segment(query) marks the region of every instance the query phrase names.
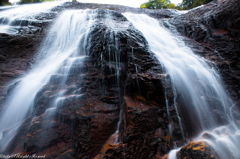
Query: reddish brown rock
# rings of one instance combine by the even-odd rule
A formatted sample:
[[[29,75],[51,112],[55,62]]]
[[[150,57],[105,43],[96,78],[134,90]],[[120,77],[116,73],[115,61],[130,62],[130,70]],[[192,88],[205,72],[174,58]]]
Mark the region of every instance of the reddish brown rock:
[[[29,63],[33,57],[34,53],[36,53],[37,48],[41,42],[43,38],[43,34],[25,35],[14,35],[0,34],[0,112],[1,110],[1,105],[4,101],[5,96],[2,95],[7,92],[8,85],[10,81],[19,77],[25,73],[28,70],[30,63]],[[14,83],[11,84],[14,86]]]
[[[126,108],[126,122],[124,126],[123,143],[127,143],[125,151],[127,158],[153,158],[157,155],[158,156],[163,156],[170,150],[172,146],[172,142],[167,127],[168,124],[166,115],[164,119],[165,110],[158,106],[160,105],[149,104],[148,102],[136,99],[133,99],[129,97],[125,96]]]
[[[191,158],[192,159],[218,159],[218,158],[214,151],[207,142],[203,141],[193,141],[189,143],[186,146],[182,147],[180,151],[178,152],[177,157],[179,159]]]
[[[71,159],[73,155],[73,153],[72,149],[70,149],[65,152],[61,154],[57,157],[55,158],[58,159]]]
[[[101,151],[99,156],[98,156],[93,159],[119,159],[126,158],[125,150],[127,145],[126,145],[119,143],[117,144],[108,144],[104,145],[104,146]]]

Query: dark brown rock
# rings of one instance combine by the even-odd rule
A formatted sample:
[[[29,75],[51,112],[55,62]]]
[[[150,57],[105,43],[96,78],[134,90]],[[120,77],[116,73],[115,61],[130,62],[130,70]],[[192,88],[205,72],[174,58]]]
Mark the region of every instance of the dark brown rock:
[[[33,58],[34,53],[36,53],[36,48],[40,45],[43,36],[41,34],[31,35],[4,35],[0,34],[0,79],[1,77],[0,87],[2,87],[1,91],[5,90],[4,87],[9,81],[21,75],[28,69],[28,65],[29,61]],[[1,94],[4,92],[0,92]]]
[[[161,156],[165,155],[171,148],[171,141],[169,133],[167,127],[168,125],[167,116],[164,117],[165,110],[158,105],[154,104],[148,104],[148,102],[143,100],[143,98],[138,98],[134,100],[134,99],[125,96],[126,108],[126,122],[123,142],[128,144],[125,151],[128,159],[133,157],[140,158],[153,158],[157,152]]]

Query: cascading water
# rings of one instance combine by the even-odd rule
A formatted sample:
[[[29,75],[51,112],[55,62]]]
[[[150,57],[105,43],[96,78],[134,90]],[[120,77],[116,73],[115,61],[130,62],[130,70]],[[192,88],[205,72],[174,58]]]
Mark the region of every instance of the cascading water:
[[[115,31],[115,26],[113,22],[113,19],[111,15],[111,14],[110,10],[108,13],[107,20],[108,27],[110,31],[110,37],[113,42],[112,46],[110,47],[109,48],[109,60],[111,59],[111,55],[114,60],[115,58],[115,70],[117,71],[117,75],[115,80],[117,81],[117,86],[120,87],[120,82],[119,75],[121,67],[120,64],[120,52],[118,46],[119,48],[118,42],[118,38],[116,37],[117,33],[116,29]],[[118,123],[116,132],[112,135],[116,134],[116,137],[115,142],[119,142],[119,134],[120,126],[122,119],[122,109],[120,108],[119,120]],[[112,56],[111,54],[111,52],[114,52],[114,54]],[[113,50],[111,50],[111,47],[113,47]],[[121,99],[119,99],[120,101],[121,101]],[[119,93],[120,95],[120,92]]]
[[[145,15],[135,15],[128,13],[123,14],[128,18],[137,29],[142,32],[149,44],[151,51],[156,54],[159,60],[165,68],[171,79],[174,93],[174,104],[183,138],[185,137],[184,127],[182,125],[181,113],[177,112],[179,111],[178,98],[181,98],[186,111],[193,114],[197,126],[191,125],[191,129],[198,129],[199,131],[212,131],[211,135],[215,138],[215,141],[205,139],[215,150],[220,158],[228,158],[229,154],[234,154],[233,158],[240,158],[240,153],[237,148],[240,146],[238,137],[240,133],[232,118],[231,109],[233,102],[228,96],[221,83],[221,79],[215,70],[203,59],[193,54],[182,42],[175,38],[162,27],[160,27],[159,22]],[[60,79],[58,89],[55,93],[53,101],[47,108],[44,114],[44,118],[50,116],[55,113],[57,107],[62,105],[66,99],[77,98],[81,96],[81,88],[76,88],[72,93],[67,93],[67,89],[72,86],[67,84],[69,74],[73,71],[72,67],[79,65],[86,56],[87,52],[87,38],[90,28],[95,22],[96,11],[69,11],[65,12],[57,19],[43,43],[36,57],[36,63],[31,71],[26,75],[19,79],[11,93],[4,104],[5,106],[0,115],[0,152],[4,152],[9,143],[16,134],[23,121],[32,115],[34,111],[33,107],[37,93],[41,91],[42,87],[54,79]],[[117,31],[114,30],[115,25],[110,13],[105,22],[108,26],[108,31],[110,32],[109,59],[111,65],[116,71],[116,85],[120,88],[120,74],[121,70],[120,57],[120,49],[118,45]],[[26,17],[30,22],[32,18],[27,16],[40,13],[36,10],[27,13],[26,15],[21,14],[25,9],[20,10],[18,16],[9,14],[8,18],[0,18],[1,22],[0,28],[5,27],[2,32],[13,33],[17,30],[11,30],[10,27],[15,21],[19,21],[19,27]],[[169,152],[169,158],[176,158],[176,154],[180,148]],[[117,130],[115,134],[118,139],[118,133],[121,122],[121,111]],[[216,117],[212,115],[212,110],[219,110],[220,114]],[[219,127],[219,119],[225,125],[231,125]],[[47,13],[51,7],[45,8]],[[0,13],[8,13],[7,10]],[[169,131],[172,131],[170,125]],[[137,66],[135,71],[138,72]],[[27,21],[27,25],[31,25]]]
[[[119,43],[120,43],[118,34],[119,32],[120,26],[117,25],[115,17],[113,16],[114,12],[109,10],[106,10],[106,16],[104,19],[104,23],[107,27],[107,29],[105,32],[106,35],[104,36],[109,36],[108,47],[108,63],[114,70],[114,72],[113,73],[111,69],[111,75],[115,74],[115,81],[116,87],[119,87],[119,91],[118,94],[121,94],[121,88],[120,73],[122,68],[121,63],[121,49]],[[119,100],[120,110],[119,119],[116,132],[110,137],[115,139],[114,140],[115,143],[120,142],[120,140],[121,140],[119,136],[121,124],[122,124],[122,109],[123,99],[121,99],[121,95],[119,96]],[[101,60],[102,62],[102,57]]]
[[[41,48],[37,54],[36,59],[36,63],[32,70],[26,75],[21,78],[12,92],[8,97],[4,105],[5,106],[0,116],[0,146],[1,144],[0,152],[4,151],[8,144],[17,132],[18,128],[24,120],[32,115],[33,111],[33,106],[36,95],[46,83],[50,80],[53,75],[58,75],[61,79],[59,92],[56,96],[52,106],[48,106],[52,109],[46,110],[45,114],[53,113],[55,107],[62,103],[58,101],[63,101],[68,98],[74,98],[82,95],[78,91],[72,92],[71,96],[65,96],[66,80],[68,75],[71,71],[71,67],[82,61],[86,55],[87,37],[91,26],[94,24],[96,13],[97,12],[88,10],[81,11],[70,10],[72,11],[67,11],[61,14],[54,24],[41,46]],[[4,131],[8,129],[11,131]]]
[[[3,33],[14,34],[18,33],[18,29],[22,27],[28,27],[26,26],[31,25],[32,22],[37,21],[35,17],[35,16],[40,14],[43,13],[49,13],[53,7],[63,4],[63,1],[59,1],[55,2],[48,2],[33,4],[24,5],[16,6],[14,7],[0,12],[0,33]]]
[[[231,109],[234,105],[233,102],[223,87],[221,79],[215,69],[208,64],[204,59],[195,55],[178,39],[172,36],[165,28],[161,27],[158,21],[145,15],[137,15],[129,13],[123,13],[127,18],[144,36],[148,42],[150,49],[156,56],[165,68],[165,70],[171,78],[172,88],[174,92],[174,104],[177,116],[178,114],[180,128],[184,139],[184,130],[182,126],[182,121],[178,112],[179,109],[183,109],[187,112],[185,115],[193,117],[194,122],[190,125],[192,130],[199,130],[196,132],[200,133],[203,131],[212,131],[216,141],[214,142],[207,140],[212,146],[218,154],[220,158],[228,158],[227,155],[234,154],[233,158],[240,158],[240,153],[236,149],[240,146],[238,137],[239,133],[231,114]],[[177,149],[170,152],[169,158],[176,158]],[[180,97],[184,104],[179,108],[176,101]],[[213,110],[218,111],[220,115],[216,116],[213,115]],[[225,127],[219,127],[219,123],[231,126]],[[222,135],[219,131],[225,131],[227,135]]]

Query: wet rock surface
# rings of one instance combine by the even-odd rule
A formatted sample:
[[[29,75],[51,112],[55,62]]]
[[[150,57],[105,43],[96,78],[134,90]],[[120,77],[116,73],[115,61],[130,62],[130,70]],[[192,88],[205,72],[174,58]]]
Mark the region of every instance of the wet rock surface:
[[[137,9],[115,5],[72,3],[67,3],[63,6],[55,7],[52,14],[38,15],[39,22],[31,23],[37,31],[25,28],[16,35],[0,34],[0,82],[1,92],[0,105],[18,82],[13,82],[6,92],[7,83],[27,72],[34,60],[34,56],[52,21],[58,13],[68,9],[94,9],[99,8],[96,24],[91,28],[88,44],[89,48],[88,57],[84,57],[84,62],[74,64],[66,81],[66,87],[62,88],[63,75],[59,74],[53,75],[48,82],[37,94],[34,105],[34,114],[23,123],[19,133],[9,145],[5,153],[16,153],[45,155],[49,158],[90,158],[143,158],[165,158],[167,153],[175,146],[182,146],[185,142],[182,137],[178,119],[173,103],[173,93],[168,75],[164,72],[159,62],[148,49],[148,45],[142,34],[133,27],[121,13],[126,12],[143,13],[156,18],[170,18],[169,23],[175,26],[180,34],[184,36],[185,43],[197,54],[213,62],[220,71],[229,92],[236,100],[240,98],[239,87],[239,35],[239,1],[230,1],[220,0],[191,11],[181,16],[169,10],[154,10]],[[216,155],[206,142],[191,142],[182,148],[178,154],[177,158],[193,158],[197,155],[201,158],[216,158]],[[59,109],[51,108],[60,91],[64,91],[63,100],[59,99]],[[166,97],[169,101],[169,118],[167,112]],[[169,130],[169,123],[173,126]],[[118,128],[119,134],[115,135]],[[236,109],[236,116],[239,116]]]
[[[192,10],[187,13],[174,18],[170,20],[170,23],[174,25],[180,34],[186,37],[184,41],[194,52],[199,55],[214,63],[219,72],[220,72],[230,94],[235,100],[239,100],[240,74],[239,70],[240,66],[239,64],[240,46],[240,30],[239,32],[240,25],[240,21],[239,17],[240,13],[240,2],[236,0],[217,0],[203,6]]]
[[[135,8],[126,6],[107,4],[102,4],[84,3],[80,3],[76,2],[70,3],[71,2],[66,2],[64,6],[59,6],[53,9],[53,10],[58,12],[61,11],[68,9],[103,9],[112,10],[120,13],[129,12],[139,14],[146,14],[152,17],[157,18],[170,18],[174,17],[178,15],[178,11],[176,10],[163,9],[155,10],[147,9]]]
[[[194,141],[196,142],[191,142],[186,145],[187,146],[182,147],[178,154],[177,153],[177,158],[180,159],[184,158],[201,159],[216,159],[218,158],[214,151],[208,143],[204,141]]]
[[[166,111],[164,101],[164,94],[161,80],[163,76],[160,64],[148,49],[148,45],[140,32],[133,28],[133,27],[121,13],[113,11],[99,9],[96,24],[92,27],[88,39],[89,53],[89,57],[86,57],[83,63],[77,63],[70,69],[64,89],[64,96],[60,99],[58,109],[52,108],[53,103],[63,88],[61,84],[64,78],[61,74],[52,75],[47,85],[43,86],[41,90],[37,93],[34,105],[34,113],[32,117],[28,122],[28,132],[20,132],[5,152],[14,153],[21,151],[25,154],[32,154],[45,155],[49,158],[64,158],[64,156],[70,156],[76,158],[86,158],[101,157],[109,153],[108,149],[104,154],[101,150],[108,139],[119,127],[119,135],[113,140],[122,143],[129,143],[125,151],[119,149],[117,154],[120,153],[131,158],[137,155],[143,158],[149,156],[154,157],[158,148],[161,155],[166,153],[170,148],[170,136],[167,131],[167,122],[160,117],[164,111],[166,116]],[[165,142],[165,137],[168,144],[162,148],[160,142]],[[23,145],[16,149],[12,149],[15,145]],[[139,154],[135,154],[140,147],[142,150]],[[149,122],[153,123],[147,129],[146,126]],[[155,146],[149,149],[151,143]],[[118,127],[118,123],[121,118],[121,123]],[[165,127],[159,130],[160,125]],[[151,120],[151,115],[156,116]],[[158,92],[153,88],[159,88]],[[134,106],[131,103],[137,102]],[[158,142],[154,141],[159,138]],[[155,122],[160,123],[155,125]],[[145,142],[146,140],[152,143]]]
[[[240,80],[239,67],[240,69],[239,60],[239,51],[240,47],[239,42],[239,18],[240,14],[239,10],[240,5],[239,1],[233,0],[228,1],[224,0],[218,0],[198,8],[191,10],[187,13],[171,19],[167,22],[175,26],[182,39],[188,47],[190,47],[194,53],[208,60],[209,64],[214,67],[220,73],[227,90],[230,95],[233,99],[235,103],[233,106],[233,113],[237,123],[239,107],[239,88]],[[218,158],[211,146],[205,143],[190,142],[188,145],[183,147],[178,154],[177,158]],[[183,126],[190,138],[193,131],[187,124],[191,125],[191,120],[193,117],[186,116],[185,112],[180,104],[179,112],[180,112],[182,119],[186,124]],[[221,111],[211,107],[213,115],[219,118],[219,125],[225,125],[227,120],[222,118]],[[199,150],[194,146],[199,147],[202,144],[206,148]],[[169,24],[165,24],[166,27],[170,28]],[[198,127],[197,123],[194,122],[196,127]],[[208,139],[205,135],[204,139]],[[229,154],[230,158],[233,154]]]
[[[14,87],[18,81],[14,81],[16,78],[21,76],[29,70],[31,66],[31,62],[38,47],[39,47],[44,35],[41,33],[36,33],[38,34],[24,35],[14,35],[0,34],[0,112],[2,108],[2,103],[4,102],[5,98],[11,91]]]
[[[9,91],[13,89],[16,85],[18,81],[14,81],[14,79],[18,78],[25,74],[31,67],[35,60],[35,55],[40,47],[42,42],[53,19],[56,18],[57,12],[52,12],[50,13],[41,13],[33,17],[32,16],[32,20],[25,20],[19,19],[13,22],[12,21],[12,26],[11,30],[14,30],[14,33],[10,34],[4,33],[0,33],[0,112],[2,108],[2,104],[5,100],[6,96],[10,93]],[[4,19],[5,18],[0,18],[0,23],[3,24]]]

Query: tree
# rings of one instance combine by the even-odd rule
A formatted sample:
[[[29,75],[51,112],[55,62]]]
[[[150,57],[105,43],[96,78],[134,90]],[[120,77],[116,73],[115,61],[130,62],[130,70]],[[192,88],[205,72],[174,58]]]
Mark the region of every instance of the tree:
[[[182,0],[182,4],[181,4],[177,6],[175,6],[172,2],[171,4],[170,0],[149,0],[148,2],[144,3],[140,6],[140,8],[157,9],[167,8],[170,9],[176,9],[180,10],[185,9],[191,9],[195,7],[199,6],[203,4],[206,4],[214,0]]]
[[[168,7],[168,9],[174,9],[175,7],[176,6],[172,3],[170,3]]]
[[[140,8],[157,9],[168,8],[169,4],[170,4],[170,0],[149,0],[149,1],[141,5]]]
[[[175,4],[171,3],[170,0],[149,0],[148,2],[141,4],[140,8],[156,9],[163,9],[161,8],[168,9],[166,8],[171,9],[176,9],[181,10],[183,9],[179,6],[175,6]]]
[[[140,8],[146,8],[146,5],[145,4],[141,4]]]
[[[12,4],[8,1],[10,0],[0,0],[0,6],[5,5],[10,5]]]

